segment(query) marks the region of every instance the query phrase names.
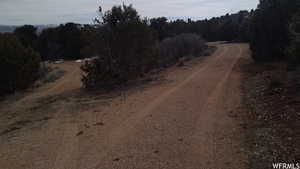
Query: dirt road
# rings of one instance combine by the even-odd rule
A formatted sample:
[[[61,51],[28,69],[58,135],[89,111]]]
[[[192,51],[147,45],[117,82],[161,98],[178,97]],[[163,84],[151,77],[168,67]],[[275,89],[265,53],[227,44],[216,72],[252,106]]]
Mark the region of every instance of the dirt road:
[[[96,96],[87,96],[83,94],[76,82],[68,82],[68,78],[76,78],[80,80],[78,71],[70,70],[65,77],[55,84],[55,91],[52,87],[47,88],[47,95],[51,95],[56,98],[53,102],[45,104],[52,105],[51,110],[36,116],[42,116],[46,114],[52,118],[45,122],[33,123],[21,129],[0,137],[0,167],[6,169],[240,169],[245,168],[246,157],[242,151],[242,135],[239,130],[239,122],[229,116],[239,108],[241,100],[240,87],[241,74],[239,70],[239,59],[249,57],[248,44],[211,44],[219,46],[217,50],[212,56],[201,59],[197,59],[183,67],[173,67],[161,73],[162,79],[131,89],[126,93],[126,97],[117,94]],[[39,94],[46,90],[41,89],[36,91],[38,96],[45,97]],[[14,112],[14,106],[11,106],[10,112]],[[59,95],[57,91],[66,93]],[[20,100],[12,104],[20,104]],[[68,91],[68,86],[73,89]],[[26,98],[27,104],[31,103]]]

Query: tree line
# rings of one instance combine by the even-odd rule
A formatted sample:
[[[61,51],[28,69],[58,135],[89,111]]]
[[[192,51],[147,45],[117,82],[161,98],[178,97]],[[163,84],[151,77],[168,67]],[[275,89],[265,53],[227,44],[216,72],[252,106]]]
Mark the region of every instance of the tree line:
[[[249,32],[248,30],[250,22],[251,15],[253,14],[253,11],[249,12],[250,11],[241,11],[234,14],[227,14],[223,16],[219,17],[214,17],[208,20],[209,19],[195,21],[188,19],[187,21],[179,19],[174,21],[170,21],[165,17],[156,18],[150,19],[150,27],[154,29],[157,34],[159,39],[161,40],[167,37],[171,37],[183,33],[193,33],[198,34],[203,36],[203,38],[209,41],[236,41],[247,42],[249,39]]]
[[[299,53],[296,52],[299,50],[298,36],[299,34],[299,19],[300,1],[296,0],[261,0],[257,8],[253,13],[253,15],[251,18],[251,22],[249,34],[250,34],[250,40],[249,40],[254,60],[259,62],[280,61],[287,61],[295,65],[299,60]]]
[[[65,23],[67,24],[62,24],[57,27],[43,29],[41,33],[37,33],[37,28],[32,25],[25,25],[15,29],[14,34],[21,42],[26,47],[31,47],[41,55],[42,60],[71,59],[78,59],[86,57],[95,56],[99,47],[95,42],[98,41],[101,36],[99,34],[98,27],[99,23],[88,25],[84,25],[73,23]],[[192,33],[201,36],[208,41],[241,41],[245,42],[248,41],[249,37],[246,30],[249,24],[249,19],[251,13],[247,11],[241,11],[237,13],[229,15],[229,14],[219,17],[215,17],[211,19],[207,20],[192,21],[191,19],[185,20],[179,19],[172,21],[169,20],[165,17],[146,19],[144,21],[147,27],[151,28],[153,38],[157,41],[161,41],[167,38],[170,38],[185,33]]]
[[[154,39],[158,41],[184,33],[193,33],[201,36],[208,41],[234,41],[249,42],[253,53],[253,58],[258,61],[284,60],[289,59],[293,60],[289,53],[292,49],[293,43],[297,34],[297,30],[292,30],[297,26],[291,26],[296,24],[297,13],[299,10],[299,0],[261,0],[257,8],[249,12],[244,10],[234,14],[227,14],[223,16],[209,19],[194,21],[190,19],[186,20],[179,19],[174,21],[170,21],[165,17],[154,18],[145,20],[147,26],[151,28],[153,32]],[[99,39],[99,31],[97,31],[97,24],[89,25],[83,25],[72,23],[67,23],[54,28],[44,29],[39,35],[35,26],[27,25],[17,28],[14,33],[20,40],[25,47],[30,47],[39,52],[43,60],[53,60],[58,58],[69,59],[76,59],[96,55],[98,45],[93,42]]]

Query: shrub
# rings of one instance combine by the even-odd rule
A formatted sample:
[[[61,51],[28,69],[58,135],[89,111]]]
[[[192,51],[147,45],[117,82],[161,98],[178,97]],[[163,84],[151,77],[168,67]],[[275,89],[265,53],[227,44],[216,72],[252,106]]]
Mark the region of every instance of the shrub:
[[[154,43],[152,32],[148,25],[146,20],[142,20],[137,13],[137,11],[130,6],[116,6],[112,8],[112,10],[106,12],[102,18],[103,22],[99,22],[98,28],[99,44],[98,58],[90,63],[86,63],[82,68],[85,73],[82,79],[85,88],[92,88],[99,87],[108,88],[115,87],[127,82],[127,81],[138,77],[148,70],[153,61],[153,56],[152,47]]]
[[[40,77],[39,80],[40,84],[49,83],[53,82],[61,78],[65,73],[65,71],[57,67],[53,68],[47,67],[49,68],[45,68],[48,69],[47,72],[43,73]]]
[[[116,6],[104,14],[100,23],[97,19],[99,24],[97,29],[98,41],[97,59],[90,62],[86,62],[81,68],[84,72],[82,79],[84,87],[88,89],[97,88],[114,88],[122,85],[131,80],[133,80],[153,69],[161,66],[165,67],[175,63],[181,58],[185,56],[196,56],[202,52],[203,52],[206,47],[205,42],[201,37],[195,34],[184,34],[163,40],[162,42],[155,44],[156,39],[152,29],[148,24],[149,22],[140,18],[136,10],[130,6]],[[100,7],[100,14],[102,12]]]
[[[159,65],[165,67],[175,63],[181,58],[184,57],[192,56],[196,57],[200,55],[201,55],[202,51],[203,53],[207,47],[207,46],[203,38],[200,36],[196,34],[182,34],[176,36],[172,38],[168,38],[157,44],[156,48],[158,52],[159,57]]]
[[[32,48],[25,48],[21,43],[14,35],[10,34],[0,34],[0,75],[1,79],[0,88],[0,95],[12,93],[18,90],[24,89],[28,87],[38,78],[39,72],[40,62],[40,58],[38,54],[34,52]]]
[[[300,9],[294,16],[290,24],[290,28],[291,42],[290,46],[287,49],[287,54],[289,58],[289,69],[294,69],[298,66],[300,65]]]

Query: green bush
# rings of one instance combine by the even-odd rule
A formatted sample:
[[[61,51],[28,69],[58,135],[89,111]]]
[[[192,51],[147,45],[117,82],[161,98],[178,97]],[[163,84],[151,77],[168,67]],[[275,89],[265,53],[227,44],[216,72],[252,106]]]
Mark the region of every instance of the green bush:
[[[250,34],[250,45],[252,52],[252,56],[255,61],[264,62],[286,60],[289,58],[285,55],[285,51],[289,44],[290,40],[288,25],[292,17],[296,12],[299,8],[299,0],[261,0],[251,19]]]
[[[291,43],[287,50],[287,54],[289,58],[289,67],[290,69],[294,69],[298,66],[300,65],[300,9],[294,16],[290,24],[290,29]]]
[[[116,6],[102,15],[101,23],[98,19],[99,24],[97,29],[98,41],[97,59],[86,63],[81,67],[84,72],[82,79],[84,87],[89,89],[94,88],[114,88],[124,84],[130,80],[134,80],[148,72],[156,68],[169,66],[177,62],[184,57],[194,56],[195,57],[201,54],[207,47],[202,37],[196,34],[181,34],[171,38],[168,38],[160,42],[158,41],[162,39],[156,38],[154,31],[148,20],[141,19],[136,10],[130,6],[122,5],[124,6]],[[101,7],[99,12],[102,14]],[[154,21],[152,19],[152,27]]]
[[[14,34],[20,41],[25,48],[30,47],[34,49],[37,49],[37,42],[38,38],[37,31],[37,27],[35,27],[31,25],[25,25],[20,27],[19,27],[15,29]]]
[[[202,54],[207,48],[206,41],[200,36],[196,34],[181,34],[172,38],[168,38],[164,40],[156,45],[156,49],[158,52],[159,58],[158,56],[158,61],[160,66],[166,67],[175,63],[179,61],[180,58],[194,56],[192,57],[196,57]]]
[[[26,89],[28,87],[38,78],[39,72],[40,62],[40,58],[38,54],[34,52],[33,48],[25,48],[21,43],[14,35],[10,34],[0,34],[0,75],[1,79],[0,88],[0,95],[12,93],[18,90]]]
[[[103,22],[100,21],[97,29],[99,38],[98,47],[99,49],[98,54],[98,58],[93,61],[82,66],[82,69],[85,73],[82,79],[85,88],[97,88],[95,87],[108,88],[115,87],[125,83],[129,80],[137,78],[150,69],[155,63],[154,55],[152,51],[152,47],[154,43],[153,35],[152,31],[148,25],[146,20],[142,20],[137,13],[137,11],[131,6],[116,6],[104,14],[102,18]]]
[[[80,27],[82,27],[78,24],[72,23],[65,23],[67,24],[62,24],[57,27],[45,29],[41,32],[38,38],[38,43],[37,47],[43,60],[50,60],[63,59],[70,60],[79,59],[83,57],[81,53],[82,44],[83,42],[81,38],[82,34]]]

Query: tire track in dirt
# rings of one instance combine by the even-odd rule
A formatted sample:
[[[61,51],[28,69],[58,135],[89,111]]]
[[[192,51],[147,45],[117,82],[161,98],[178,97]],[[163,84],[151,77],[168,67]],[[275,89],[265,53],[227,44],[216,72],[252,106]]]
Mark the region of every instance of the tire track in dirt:
[[[70,111],[62,104],[53,119],[49,121],[46,127],[40,131],[25,133],[14,141],[8,146],[2,146],[1,152],[8,155],[3,162],[0,158],[0,165],[6,167],[15,161],[11,166],[16,169],[22,168],[56,169],[158,169],[162,168],[171,169],[225,168],[235,169],[243,169],[243,154],[236,154],[240,147],[239,140],[234,139],[234,135],[241,136],[236,133],[239,124],[235,120],[227,116],[227,112],[235,110],[239,105],[239,92],[240,74],[234,69],[240,57],[244,57],[245,52],[249,51],[247,44],[215,44],[219,47],[215,54],[192,66],[185,70],[177,68],[167,74],[167,78],[177,79],[169,83],[149,87],[129,94],[126,100],[121,101],[121,97],[114,98],[108,105],[98,105],[73,117],[68,118],[64,117]],[[67,86],[78,73],[75,69],[63,79],[48,89],[45,95],[62,92],[70,88],[75,89],[78,85]],[[14,145],[13,150],[7,150]],[[15,147],[17,143],[23,144]]]
[[[202,71],[206,69],[210,65],[205,65],[191,75],[187,77],[184,81],[172,88],[165,91],[158,98],[154,100],[141,110],[139,110],[139,114],[133,116],[129,116],[116,126],[114,126],[114,129],[110,129],[111,131],[105,140],[110,140],[108,144],[113,145],[122,137],[120,131],[125,134],[124,130],[120,130],[120,128],[124,128],[129,132],[141,119],[145,118],[150,111],[160,104],[173,93],[181,88],[190,81],[198,74]],[[58,156],[62,156],[55,159],[55,164],[52,168],[58,169],[65,168],[70,168],[65,165],[74,164],[74,159],[80,159],[80,155],[75,153],[65,153],[70,151],[65,145],[71,148],[70,145],[74,147],[78,146],[78,137],[72,139],[72,140],[64,136],[66,135],[70,136],[71,135],[75,135],[82,131],[78,129],[78,125],[84,126],[81,124],[76,125],[74,124],[64,127],[64,134],[62,138],[61,144],[62,144],[58,150],[62,154]],[[85,112],[86,116],[90,116],[90,118],[84,121],[88,124],[93,124],[97,123],[95,115],[88,115],[91,113]],[[228,50],[226,46],[221,49],[222,54],[216,55],[215,59],[217,64],[220,60],[220,56],[221,58],[226,52]],[[105,148],[100,151],[104,152],[109,149],[109,146],[105,146],[101,145]],[[68,154],[67,156],[63,156],[66,154]],[[89,117],[84,117],[85,119]],[[98,159],[99,157],[101,155],[98,155]]]
[[[215,158],[215,153],[209,154],[217,150],[213,146],[215,143],[214,135],[221,133],[216,133],[214,124],[216,120],[222,121],[216,112],[223,109],[223,100],[219,100],[218,96],[223,95],[224,84],[227,80],[240,56],[241,51],[238,45],[229,45],[230,51],[225,51],[225,55],[221,55],[215,60],[211,59],[212,63],[207,63],[208,67],[193,74],[177,88],[176,92],[170,93],[157,102],[154,107],[150,106],[150,108],[140,114],[141,118],[132,117],[132,120],[127,120],[108,140],[108,152],[104,148],[102,156],[98,156],[98,160],[101,161],[95,168],[162,168],[196,168],[200,166],[204,168],[215,168],[211,158]],[[157,146],[166,153],[159,156],[160,160],[152,154]],[[144,113],[154,113],[152,123],[148,123],[149,119]],[[204,83],[202,89],[197,89],[196,83],[206,81],[207,84]],[[186,140],[186,145],[179,145],[175,140]],[[114,158],[118,159],[126,158],[117,163],[112,162]],[[198,134],[201,136],[199,142],[194,142]],[[179,121],[175,123],[169,120],[176,117]],[[236,164],[235,168],[240,168],[242,164]],[[158,130],[150,128],[157,125]],[[227,116],[223,111],[221,117]],[[192,99],[187,102],[187,99]],[[231,150],[225,149],[229,152]]]

